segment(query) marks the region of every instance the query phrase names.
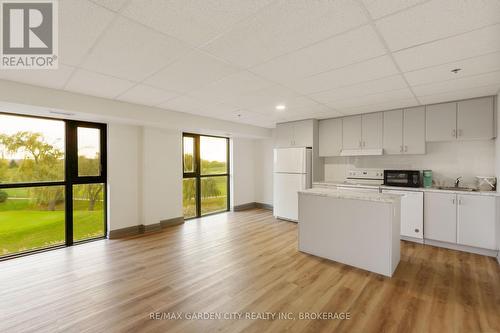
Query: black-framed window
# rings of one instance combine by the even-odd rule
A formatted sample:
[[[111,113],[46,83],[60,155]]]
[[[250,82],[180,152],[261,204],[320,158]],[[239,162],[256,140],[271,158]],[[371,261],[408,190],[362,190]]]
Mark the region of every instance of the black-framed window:
[[[184,133],[183,136],[183,200],[184,216],[186,219],[199,217],[222,212],[228,211],[230,206],[230,180],[229,173],[230,167],[229,162],[230,158],[229,153],[229,139],[225,137]]]
[[[71,245],[95,239],[105,238],[107,232],[106,213],[107,178],[106,125],[104,124],[41,117],[0,113],[0,259],[52,248]]]

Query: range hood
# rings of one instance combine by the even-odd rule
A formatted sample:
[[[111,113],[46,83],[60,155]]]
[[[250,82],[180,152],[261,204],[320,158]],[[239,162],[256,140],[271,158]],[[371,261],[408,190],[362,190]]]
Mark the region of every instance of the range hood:
[[[383,155],[383,149],[343,149],[340,154],[340,156],[376,156]]]

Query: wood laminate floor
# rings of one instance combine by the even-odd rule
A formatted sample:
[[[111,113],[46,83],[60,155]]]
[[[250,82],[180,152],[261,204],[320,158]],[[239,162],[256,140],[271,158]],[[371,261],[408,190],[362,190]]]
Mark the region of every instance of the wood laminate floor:
[[[492,258],[406,242],[402,242],[401,263],[392,279],[298,252],[297,247],[297,224],[275,220],[269,211],[256,209],[242,212],[217,215],[193,221],[155,233],[127,239],[99,241],[13,260],[0,262],[0,332],[241,332],[275,332],[279,331],[310,332],[500,332],[500,269],[498,263]],[[280,313],[288,319],[188,320],[187,316],[228,313],[263,317],[267,312]],[[307,312],[328,315],[350,313],[350,320],[329,319],[301,320],[299,315]],[[179,312],[183,319],[165,318]],[[150,319],[151,313],[164,317],[158,320]]]

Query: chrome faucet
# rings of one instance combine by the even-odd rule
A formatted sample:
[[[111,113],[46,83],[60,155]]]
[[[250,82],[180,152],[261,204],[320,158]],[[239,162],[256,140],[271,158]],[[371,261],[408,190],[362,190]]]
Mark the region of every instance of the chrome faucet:
[[[455,182],[455,188],[458,188],[460,184],[460,182],[462,178],[462,176],[460,177],[458,177]]]

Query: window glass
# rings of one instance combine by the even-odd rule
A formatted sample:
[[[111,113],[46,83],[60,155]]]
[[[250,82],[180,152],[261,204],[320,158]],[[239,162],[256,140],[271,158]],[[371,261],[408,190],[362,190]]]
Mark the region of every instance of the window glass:
[[[77,127],[78,161],[78,176],[101,176],[100,145],[100,130],[95,128]]]
[[[217,177],[205,177],[201,178],[201,215],[222,211],[226,211],[228,209],[227,204],[227,184],[228,176],[219,176]]]
[[[103,237],[105,234],[105,225],[104,198],[105,188],[104,184],[81,184],[73,186],[73,235],[74,241],[79,241],[92,238]]]
[[[183,161],[184,173],[191,173],[195,172],[194,155],[194,138],[192,137],[183,137]]]
[[[40,186],[42,187],[19,188],[0,189],[0,256],[61,245],[65,244],[65,209],[64,186]]]
[[[201,175],[222,174],[227,174],[227,138],[218,138],[214,137],[200,136],[200,148],[201,170]]]
[[[65,125],[63,121],[36,118],[19,116],[3,115],[0,114],[0,183],[6,184],[13,183],[22,183],[56,181],[64,181],[64,177]]]

